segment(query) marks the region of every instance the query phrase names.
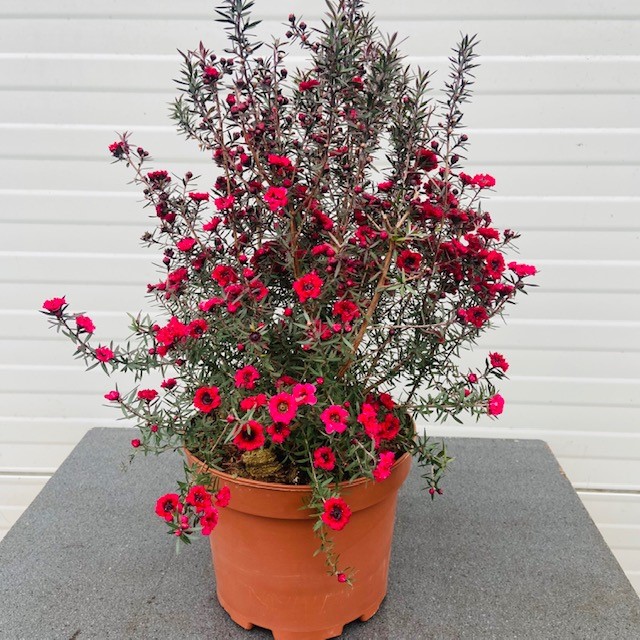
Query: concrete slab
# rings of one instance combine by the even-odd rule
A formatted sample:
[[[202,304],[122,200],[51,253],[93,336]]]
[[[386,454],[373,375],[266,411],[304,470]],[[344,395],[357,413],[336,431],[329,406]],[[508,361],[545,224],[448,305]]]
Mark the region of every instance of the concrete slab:
[[[345,628],[344,638],[364,640],[559,640],[563,639],[634,640],[640,639],[640,601],[546,445],[539,441],[448,439],[455,460],[445,485],[445,494],[432,503],[422,487],[417,467],[401,491],[388,596],[378,614],[367,623],[354,622]],[[129,468],[126,463],[131,435],[130,429],[94,429],[89,432],[0,544],[0,636],[1,640],[188,639],[267,640],[272,634],[258,628],[248,632],[236,626],[217,603],[207,539],[201,538],[176,557],[174,541],[152,511],[158,494],[173,491],[182,464],[179,455],[140,458]]]

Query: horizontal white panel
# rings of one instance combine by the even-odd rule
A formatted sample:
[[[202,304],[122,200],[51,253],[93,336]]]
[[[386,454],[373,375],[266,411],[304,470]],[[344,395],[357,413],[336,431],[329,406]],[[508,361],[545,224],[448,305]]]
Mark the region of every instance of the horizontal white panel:
[[[2,505],[4,506],[0,506],[0,540],[3,536],[3,532],[6,532],[17,520],[24,511],[26,506],[24,507],[11,507]],[[0,494],[0,504],[2,500],[2,496]]]
[[[455,6],[448,3],[426,3],[422,0],[404,0],[400,3],[391,4],[382,0],[370,0],[368,6],[370,11],[381,17],[405,16],[433,20],[454,19],[462,15],[470,18],[490,20],[507,17],[519,17],[529,20],[543,18],[564,18],[609,20],[613,18],[640,18],[640,8],[634,0],[610,0],[605,6],[598,2],[585,2],[581,0],[539,0],[529,6],[510,0],[492,0],[490,12],[486,6],[479,6],[476,0],[456,0]],[[155,0],[138,0],[134,3],[123,0],[104,0],[99,3],[88,3],[84,0],[56,0],[55,4],[47,0],[30,0],[27,12],[21,3],[7,3],[0,5],[0,16],[13,17],[37,16],[76,17],[100,17],[105,18],[122,17],[147,22],[154,19],[175,20],[193,19],[204,20],[211,17],[211,4],[206,0],[194,0],[180,5],[159,3]],[[316,0],[296,0],[295,9],[300,16],[319,18],[324,14],[324,5]],[[255,10],[264,16],[279,20],[286,19],[286,9],[266,0],[256,0]]]
[[[36,444],[14,444],[2,442],[2,433],[0,431],[0,472],[22,473],[26,472],[53,473],[72,451],[76,443],[72,444],[54,444],[45,442]]]
[[[628,94],[614,95],[484,95],[465,105],[465,121],[475,128],[632,128],[639,126],[636,114],[640,108],[640,96]],[[173,126],[169,114],[169,105],[177,94],[170,92],[166,94],[125,92],[109,95],[93,92],[71,91],[5,91],[1,121],[8,123],[37,123],[44,122],[56,124],[111,125],[117,130],[136,130],[143,126]],[[46,114],[40,107],[47,103]],[[439,97],[434,90],[434,99]]]
[[[58,54],[0,54],[0,89],[49,91],[158,92],[165,95],[175,91],[174,78],[179,74],[179,60],[177,56],[89,56]],[[479,96],[485,94],[537,94],[546,93],[591,95],[595,93],[640,94],[640,56],[579,56],[560,58],[542,56],[534,58],[519,57],[507,58],[494,57],[483,60],[481,67],[476,70],[477,82],[474,89]],[[447,60],[445,52],[441,58],[410,58],[406,61],[437,72],[433,82],[434,90],[442,87],[446,77]]]
[[[58,290],[68,284],[83,283],[93,283],[101,285],[138,284],[142,290],[146,290],[146,284],[162,280],[164,274],[152,265],[161,261],[161,255],[100,254],[97,258],[85,253],[55,254],[0,252],[0,281],[15,283],[46,283],[56,286]],[[541,271],[533,280],[537,286],[546,291],[576,292],[581,291],[608,294],[619,292],[632,293],[640,291],[640,261],[606,261],[594,263],[590,261],[540,260],[535,255],[526,257],[526,261],[533,261]],[[91,245],[95,243],[108,252],[109,247],[101,244],[99,235],[86,234],[81,241]],[[530,296],[538,294],[536,289]],[[89,227],[92,231],[97,227]]]
[[[578,494],[593,520],[599,525],[629,525],[636,526],[640,525],[640,494],[631,493],[627,494],[623,493],[592,492],[588,491],[579,491]]]
[[[494,166],[519,164],[530,166],[550,163],[568,165],[615,165],[640,162],[640,129],[619,129],[615,128],[595,129],[581,129],[531,128],[510,130],[502,128],[488,129],[473,128],[468,131],[470,146],[468,157],[473,164],[486,163]],[[9,124],[0,125],[3,140],[2,157],[28,159],[42,157],[46,160],[55,149],[56,158],[63,160],[85,159],[100,162],[109,159],[108,146],[114,140],[113,125],[101,125]],[[194,143],[179,137],[171,125],[160,128],[140,128],[135,134],[134,143],[140,144],[151,151],[158,150],[166,162],[194,162],[211,164],[210,154],[200,152]]]
[[[453,20],[438,20],[437,28],[429,29],[429,21],[418,19],[416,15],[386,17],[377,21],[381,30],[390,33],[398,32],[402,37],[401,50],[410,55],[445,55],[460,38],[460,33],[478,33],[482,40],[481,51],[487,55],[637,54],[636,40],[640,35],[640,23],[634,20],[565,20],[554,18],[529,21],[524,19],[478,20],[469,19],[464,13],[459,13]],[[66,53],[71,42],[76,53],[172,54],[178,49],[196,48],[200,40],[219,54],[228,45],[223,27],[212,19],[180,20],[145,20],[142,38],[140,22],[124,18],[110,18],[105,26],[105,18],[53,19],[31,16],[3,21],[0,34],[5,52],[19,52]],[[254,31],[257,37],[268,42],[273,37],[284,39],[288,9],[283,7],[281,16],[274,20],[267,17]],[[254,14],[258,19],[264,16],[265,0],[257,5]],[[319,22],[312,19],[308,26],[321,26]],[[290,49],[296,54],[300,51],[296,45]],[[429,37],[424,38],[425,28],[429,30]]]
[[[640,217],[637,213],[640,207],[640,197],[626,197],[613,195],[597,197],[581,196],[549,196],[540,194],[525,196],[505,196],[498,192],[483,199],[483,208],[491,212],[496,226],[524,231],[537,230],[551,230],[558,232],[618,231],[623,232],[640,231]],[[122,235],[134,234],[145,225],[152,225],[156,218],[149,209],[144,209],[141,194],[134,191],[125,191],[45,190],[0,189],[0,221],[4,223],[37,224],[109,225],[115,227],[136,227],[133,231],[121,230]],[[109,186],[121,188],[124,180],[116,182],[107,171]],[[124,178],[127,172],[117,173]],[[631,234],[634,239],[637,234]]]
[[[49,478],[49,475],[33,476],[7,475],[0,474],[0,509],[8,507],[17,507],[24,508],[35,498],[46,483]]]
[[[464,169],[469,173],[488,172],[497,178],[497,193],[501,196],[528,196],[544,194],[550,196],[640,197],[640,167],[632,164],[616,166],[585,166],[557,165],[534,166],[518,165],[511,166],[486,164],[467,164]],[[132,175],[124,166],[112,166],[107,156],[102,160],[57,160],[52,149],[51,156],[28,159],[12,159],[0,157],[0,190],[27,190],[35,186],[33,175],[38,175],[37,187],[42,190],[127,191],[138,196],[140,190],[128,184]],[[213,164],[168,162],[161,149],[152,149],[145,145],[156,157],[150,168],[167,170],[180,177],[190,170],[201,177],[197,182],[199,190],[204,190],[213,183],[218,172]]]

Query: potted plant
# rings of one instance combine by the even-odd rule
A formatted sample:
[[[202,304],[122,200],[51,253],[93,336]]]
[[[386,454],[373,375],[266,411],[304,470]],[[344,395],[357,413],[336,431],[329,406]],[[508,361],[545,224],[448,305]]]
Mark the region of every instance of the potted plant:
[[[265,45],[254,39],[250,0],[225,0],[217,12],[231,43],[221,57],[201,46],[182,55],[180,94],[171,111],[181,133],[197,142],[219,170],[214,184],[198,184],[192,172],[180,177],[151,165],[150,154],[124,134],[108,148],[115,159],[131,168],[155,223],[142,241],[162,253],[162,276],[146,288],[159,314],[132,317],[132,340],[126,345],[96,343],[90,317],[69,311],[65,297],[48,299],[43,307],[52,325],[76,344],[76,356],[108,373],[130,370],[136,378],[132,391],[110,390],[104,397],[137,423],[139,434],[130,442],[137,452],[185,451],[186,479],[157,501],[156,512],[179,541],[188,542],[194,533],[211,534],[219,600],[235,620],[248,629],[254,624],[272,629],[276,638],[326,638],[339,635],[345,622],[374,615],[384,596],[397,493],[415,456],[431,496],[441,493],[440,482],[449,459],[445,447],[415,429],[416,415],[435,421],[463,413],[500,415],[504,402],[494,386],[509,366],[501,354],[491,353],[482,369],[468,370],[458,357],[525,288],[533,266],[505,261],[504,253],[518,234],[493,228],[480,196],[496,182],[489,174],[468,175],[460,168],[469,140],[462,127],[461,107],[469,98],[475,64],[475,38],[464,37],[453,54],[442,100],[429,96],[430,73],[405,65],[394,36],[382,36],[359,0],[332,0],[320,29],[312,29],[292,14],[284,38]],[[292,73],[285,67],[286,51],[296,43],[310,56],[307,68]]]

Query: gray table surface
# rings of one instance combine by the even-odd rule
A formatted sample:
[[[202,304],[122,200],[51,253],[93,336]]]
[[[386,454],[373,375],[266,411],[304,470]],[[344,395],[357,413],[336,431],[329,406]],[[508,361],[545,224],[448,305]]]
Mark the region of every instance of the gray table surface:
[[[388,595],[377,615],[368,622],[348,624],[342,637],[365,640],[599,639],[632,640],[640,639],[640,601],[546,445],[540,441],[449,438],[450,453],[456,458],[445,484],[445,493],[432,503],[423,489],[416,466],[400,493]],[[140,457],[123,472],[132,433],[130,429],[93,429],[87,434],[0,544],[0,639],[5,640],[169,639],[264,640],[272,635],[261,628],[246,631],[236,626],[217,603],[208,540],[201,537],[177,556],[174,541],[153,511],[157,496],[174,490],[182,462],[178,455]]]

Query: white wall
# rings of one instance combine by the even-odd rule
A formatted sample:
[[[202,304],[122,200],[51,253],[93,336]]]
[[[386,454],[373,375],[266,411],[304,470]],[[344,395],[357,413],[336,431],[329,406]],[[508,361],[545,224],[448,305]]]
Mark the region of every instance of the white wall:
[[[473,165],[468,168],[495,174],[499,188],[489,207],[500,226],[522,230],[521,255],[541,268],[537,290],[514,308],[508,326],[487,336],[478,358],[489,348],[502,351],[511,363],[511,380],[502,386],[508,405],[502,420],[484,426],[438,427],[441,433],[546,439],[633,583],[640,591],[640,306],[638,295],[640,276],[640,122],[640,4],[635,0],[494,0],[490,2],[413,0],[392,3],[376,0],[370,3],[385,29],[410,36],[403,49],[423,65],[440,69],[459,32],[479,33],[482,41],[475,102],[467,110]],[[102,395],[111,385],[101,374],[87,375],[71,360],[71,346],[46,329],[44,319],[35,312],[45,298],[62,294],[93,317],[104,340],[126,336],[125,312],[144,307],[144,285],[153,270],[136,242],[147,222],[123,167],[110,167],[106,149],[116,131],[129,130],[158,160],[157,167],[212,172],[205,158],[175,134],[166,113],[179,63],[174,49],[193,47],[201,40],[220,49],[220,27],[209,19],[215,1],[71,0],[16,2],[0,1],[0,301],[0,533],[10,527],[88,427],[115,424],[115,413],[102,406]],[[312,22],[323,3],[255,1],[266,32],[279,31],[291,7]]]

